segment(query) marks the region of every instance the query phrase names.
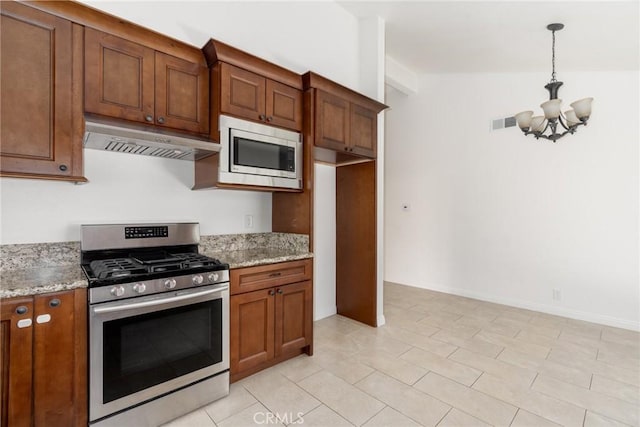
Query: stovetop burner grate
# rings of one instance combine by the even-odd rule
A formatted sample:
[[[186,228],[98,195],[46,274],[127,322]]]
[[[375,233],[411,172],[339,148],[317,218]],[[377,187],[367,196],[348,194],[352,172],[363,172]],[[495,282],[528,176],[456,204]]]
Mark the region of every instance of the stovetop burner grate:
[[[196,253],[182,253],[180,254],[172,254],[172,256],[178,258],[178,257],[182,259],[181,265],[183,269],[195,268],[213,266],[221,265],[221,262],[219,260],[212,258]]]
[[[129,258],[114,258],[116,259],[98,260],[92,261],[90,264],[90,268],[98,279],[114,278],[146,273],[147,269],[143,266],[139,265]]]
[[[166,258],[162,259],[156,256],[138,256],[138,254],[129,254],[125,256],[91,261],[85,269],[88,278],[96,281],[93,286],[99,286],[101,282],[111,283],[115,281],[122,282],[125,278],[127,282],[135,280],[144,280],[152,276],[165,275],[171,272],[175,274],[185,274],[198,271],[211,271],[228,269],[227,265],[216,259],[196,253],[176,253],[164,252]]]

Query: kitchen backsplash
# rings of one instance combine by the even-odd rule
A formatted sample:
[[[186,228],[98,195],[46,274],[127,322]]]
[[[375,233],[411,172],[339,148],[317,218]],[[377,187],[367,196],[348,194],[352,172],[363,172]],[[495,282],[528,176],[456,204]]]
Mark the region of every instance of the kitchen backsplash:
[[[0,245],[0,272],[19,269],[74,265],[80,265],[80,242],[57,242],[53,243],[17,244]]]
[[[21,269],[73,265],[80,265],[80,242],[58,242],[54,243],[18,244],[0,245],[0,272]],[[286,249],[292,252],[308,252],[309,239],[307,235],[283,233],[254,233],[250,234],[236,234],[201,236],[200,242],[201,252],[221,252],[265,248],[277,248]]]
[[[308,235],[284,233],[254,233],[250,234],[241,234],[219,235],[201,236],[200,243],[201,249],[206,252],[217,252],[243,250],[263,248],[271,248],[286,249],[292,252],[308,252],[309,244],[309,240]]]

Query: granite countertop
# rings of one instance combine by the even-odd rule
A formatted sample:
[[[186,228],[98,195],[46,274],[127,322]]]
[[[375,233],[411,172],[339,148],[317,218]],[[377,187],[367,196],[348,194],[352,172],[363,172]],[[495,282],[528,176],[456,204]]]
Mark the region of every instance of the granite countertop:
[[[267,248],[258,248],[230,251],[220,252],[204,250],[202,254],[219,259],[222,262],[229,264],[230,269],[268,264],[282,262],[304,259],[313,258],[313,253],[309,252],[292,251],[286,249],[265,247]]]
[[[79,265],[70,266],[45,267],[22,269],[6,270],[1,273],[0,282],[0,298],[7,298],[40,294],[74,289],[77,288],[87,287],[88,283],[82,270]]]
[[[0,245],[0,298],[7,298],[40,294],[87,287],[88,283],[80,265],[80,242],[62,242],[60,243],[50,243],[11,245]],[[258,233],[254,234],[202,236],[199,248],[201,254],[220,259],[223,263],[229,263],[230,269],[312,258],[313,254],[308,251],[308,236],[284,233]]]

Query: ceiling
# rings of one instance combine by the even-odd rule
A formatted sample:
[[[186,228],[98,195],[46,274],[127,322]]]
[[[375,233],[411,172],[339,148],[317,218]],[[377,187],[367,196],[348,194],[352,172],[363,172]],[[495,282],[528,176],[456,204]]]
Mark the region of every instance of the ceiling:
[[[574,71],[638,70],[640,60],[639,1],[472,1],[423,1],[337,1],[340,5],[360,19],[378,15],[386,21],[386,54],[417,73],[436,72],[520,72],[551,71],[551,34],[545,26],[553,22],[565,23],[565,29],[556,33],[556,72]]]

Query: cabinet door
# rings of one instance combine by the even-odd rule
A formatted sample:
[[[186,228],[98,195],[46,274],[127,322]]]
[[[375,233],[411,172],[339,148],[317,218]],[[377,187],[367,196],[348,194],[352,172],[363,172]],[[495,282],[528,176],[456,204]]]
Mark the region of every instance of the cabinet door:
[[[294,352],[307,345],[311,342],[312,324],[312,287],[310,281],[278,287],[276,291],[275,334],[275,356]]]
[[[348,143],[350,135],[350,106],[349,102],[342,98],[320,90],[316,90],[316,112],[315,135],[315,145],[337,151],[349,151]]]
[[[260,364],[273,358],[274,354],[274,289],[266,289],[233,296],[230,299],[230,348],[231,362],[230,367],[232,375]]]
[[[220,89],[221,101],[221,112],[256,121],[263,121],[265,116],[265,90],[266,80],[261,76],[225,63],[221,63],[221,85]]]
[[[3,301],[0,306],[0,425],[4,427],[28,427],[32,425],[32,334],[33,302],[32,297],[26,298],[14,298]]]
[[[302,91],[272,80],[266,79],[266,121],[271,124],[291,129],[297,131],[302,131],[302,102],[303,100]]]
[[[50,176],[54,179],[64,179],[82,175],[82,134],[73,127],[79,124],[82,118],[81,108],[74,108],[74,98],[75,80],[81,81],[81,75],[74,75],[81,67],[81,38],[82,28],[63,19],[15,2],[2,1],[1,6],[0,34],[2,58],[0,69],[1,104],[0,127],[0,169],[3,174],[12,176],[41,175]],[[74,69],[74,60],[80,63]],[[74,46],[80,51],[74,53]],[[81,94],[81,86],[77,89]]]
[[[34,426],[70,426],[74,424],[74,399],[75,383],[74,366],[78,362],[75,357],[75,337],[73,332],[77,326],[74,321],[74,291],[65,291],[34,296],[34,377],[33,381],[34,395]]]
[[[351,117],[350,124],[350,137],[351,153],[372,158],[376,158],[377,138],[377,113],[371,110],[356,104],[352,103],[350,113]]]
[[[155,53],[155,83],[156,87],[155,96],[155,123],[172,128],[205,134],[209,132],[209,75],[208,68],[185,60],[158,52]]]
[[[112,117],[147,123],[154,123],[154,50],[138,44],[86,27],[85,34],[85,111]]]

